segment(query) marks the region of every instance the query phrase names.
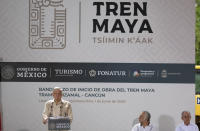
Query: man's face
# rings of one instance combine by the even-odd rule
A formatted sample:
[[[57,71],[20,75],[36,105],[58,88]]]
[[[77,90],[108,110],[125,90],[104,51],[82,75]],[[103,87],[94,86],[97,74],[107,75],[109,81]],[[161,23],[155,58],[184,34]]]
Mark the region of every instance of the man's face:
[[[139,122],[142,124],[145,120],[145,114],[146,113],[142,112],[139,117]]]
[[[54,100],[58,102],[61,101],[62,96],[62,92],[58,89],[55,89],[53,92],[53,96]]]
[[[182,119],[185,125],[189,125],[190,124],[191,116],[188,112],[184,112],[182,116]]]

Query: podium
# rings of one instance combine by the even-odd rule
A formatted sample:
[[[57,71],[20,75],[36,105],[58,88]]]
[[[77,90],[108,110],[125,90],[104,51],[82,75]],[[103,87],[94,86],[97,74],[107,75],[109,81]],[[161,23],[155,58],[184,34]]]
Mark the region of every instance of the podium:
[[[48,130],[53,130],[51,131],[56,130],[60,130],[58,131],[66,130],[70,130],[70,119],[67,117],[49,117],[48,120]]]

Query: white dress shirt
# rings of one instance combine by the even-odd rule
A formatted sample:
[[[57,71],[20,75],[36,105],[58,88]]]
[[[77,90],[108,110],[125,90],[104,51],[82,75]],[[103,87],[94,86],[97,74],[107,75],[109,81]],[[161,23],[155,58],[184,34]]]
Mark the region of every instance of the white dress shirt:
[[[139,123],[135,125],[134,126],[132,129],[132,131],[154,131],[153,125],[149,125],[145,127],[141,126],[141,124]]]
[[[43,119],[47,119],[49,117],[61,117],[59,116],[68,117],[70,119],[70,123],[71,123],[73,118],[72,114],[72,110],[71,103],[67,101],[63,100],[62,100],[58,103],[57,104],[53,101],[55,100],[50,100],[46,102],[45,105],[44,111],[42,115],[43,117]],[[66,131],[68,130],[64,130],[62,131]]]
[[[183,123],[181,124],[176,127],[176,131],[199,131],[199,130],[196,124],[191,123],[188,125],[186,125]]]

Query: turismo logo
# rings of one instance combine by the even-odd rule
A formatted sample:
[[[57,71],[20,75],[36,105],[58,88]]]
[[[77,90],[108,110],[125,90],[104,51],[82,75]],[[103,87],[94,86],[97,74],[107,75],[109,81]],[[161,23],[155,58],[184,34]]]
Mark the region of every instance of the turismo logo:
[[[54,69],[55,75],[56,76],[80,76],[84,74],[84,71],[81,69]]]

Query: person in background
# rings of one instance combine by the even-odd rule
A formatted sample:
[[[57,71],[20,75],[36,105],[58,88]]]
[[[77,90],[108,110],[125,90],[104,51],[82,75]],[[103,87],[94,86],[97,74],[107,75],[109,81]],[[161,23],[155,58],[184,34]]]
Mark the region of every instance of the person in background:
[[[175,131],[199,131],[198,127],[197,126],[197,125],[190,122],[191,118],[191,115],[189,111],[183,111],[181,114],[181,118],[183,121],[183,123],[182,123],[177,126]]]
[[[133,126],[132,130],[130,131],[155,131],[154,127],[150,123],[151,114],[147,111],[144,111],[140,114],[139,119],[139,123]]]

